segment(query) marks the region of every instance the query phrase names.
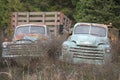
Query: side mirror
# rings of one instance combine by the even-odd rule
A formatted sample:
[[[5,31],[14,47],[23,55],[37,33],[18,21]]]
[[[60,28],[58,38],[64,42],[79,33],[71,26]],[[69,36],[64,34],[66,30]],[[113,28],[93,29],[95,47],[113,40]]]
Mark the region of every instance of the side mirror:
[[[70,28],[69,31],[69,35],[72,35],[73,29],[74,28]]]
[[[8,43],[9,45],[8,38],[4,38],[4,40],[2,44],[2,48],[7,48]]]
[[[69,32],[69,35],[72,35],[72,32]]]

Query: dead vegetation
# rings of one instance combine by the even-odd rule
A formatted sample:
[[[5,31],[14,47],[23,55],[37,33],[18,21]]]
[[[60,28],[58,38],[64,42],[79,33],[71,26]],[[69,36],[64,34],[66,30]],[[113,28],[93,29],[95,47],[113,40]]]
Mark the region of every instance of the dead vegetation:
[[[62,62],[58,60],[58,57],[60,53],[61,45],[62,41],[61,39],[57,39],[50,43],[49,47],[50,49],[44,57],[40,57],[39,59],[27,59],[29,63],[26,65],[25,61],[22,58],[20,62],[24,64],[21,66],[17,66],[17,64],[11,65],[8,62],[7,65],[3,65],[1,60],[0,73],[0,80],[119,80],[120,69],[120,65],[119,63],[107,64],[102,66],[100,65],[81,64],[77,65],[78,64],[71,64]],[[120,52],[120,48],[118,48],[118,52]]]
[[[0,76],[0,80],[4,79],[8,77],[9,78],[5,80],[118,80],[120,68],[119,67],[120,65],[115,65],[117,64],[111,65],[106,65],[102,66],[92,65],[84,64],[78,65],[66,63],[61,62],[57,60],[55,61],[47,59],[42,59],[37,62],[39,63],[35,65],[34,63],[33,63],[29,65],[20,67],[19,65],[19,67],[15,66],[14,67],[12,66],[1,68],[7,71],[6,72],[6,73],[1,72]]]

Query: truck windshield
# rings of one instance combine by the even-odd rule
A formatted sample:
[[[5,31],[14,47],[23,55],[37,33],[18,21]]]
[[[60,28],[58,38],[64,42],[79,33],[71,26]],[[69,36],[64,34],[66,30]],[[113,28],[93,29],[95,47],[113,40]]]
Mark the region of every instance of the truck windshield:
[[[15,31],[15,36],[21,34],[45,34],[45,27],[41,26],[21,26],[23,27],[18,27]]]
[[[74,34],[88,34],[101,37],[105,37],[106,35],[106,28],[98,26],[87,26],[89,25],[85,26],[83,26],[79,25],[75,27]]]

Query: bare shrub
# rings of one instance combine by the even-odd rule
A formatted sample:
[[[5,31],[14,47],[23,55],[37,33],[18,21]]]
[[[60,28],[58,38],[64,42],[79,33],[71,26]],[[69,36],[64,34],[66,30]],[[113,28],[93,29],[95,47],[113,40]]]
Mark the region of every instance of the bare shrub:
[[[64,40],[66,40],[66,37],[65,36],[61,36],[59,37],[55,38],[57,37],[53,38],[52,42],[50,42],[50,44],[48,46],[49,50],[47,54],[48,54],[49,58],[54,59],[59,57],[61,53],[61,46]]]
[[[112,50],[112,62],[118,62],[119,50],[120,49],[119,46],[120,48],[119,43],[120,45],[119,41],[118,43],[111,43],[112,47],[111,46]]]
[[[0,80],[12,80],[9,75],[8,73],[2,73],[1,71],[0,76]]]
[[[112,44],[113,56],[113,61],[116,63],[120,63],[120,42],[119,40],[116,44]]]
[[[28,65],[24,66],[11,66],[9,67],[10,71],[8,70],[7,72],[11,74],[12,78],[12,80],[118,80],[118,79],[120,72],[120,65],[116,63],[112,64],[100,65],[80,64],[74,64],[62,62],[58,60],[58,55],[59,57],[61,45],[64,40],[63,38],[55,38],[52,43],[51,43],[46,47],[45,52],[43,48],[42,52],[43,51],[42,53],[45,54],[43,57],[33,58],[27,59],[29,63]],[[24,60],[21,58],[23,64],[26,64]],[[4,79],[2,76],[0,79]],[[4,69],[3,67],[2,69]],[[8,78],[7,80],[9,80]]]
[[[118,53],[117,51],[118,55],[117,54],[118,57],[118,61],[120,64],[120,42],[119,40],[118,47],[118,51],[117,49]]]
[[[53,62],[52,61],[54,60],[50,60],[48,59],[43,58],[39,60],[38,64],[34,65],[34,63],[37,61],[33,62],[33,65],[28,65],[25,67],[26,66],[20,67],[10,67],[12,78],[12,80],[118,80],[118,76],[120,72],[119,72],[120,70],[119,65],[115,64],[97,65],[83,64],[75,65],[77,64],[63,63],[59,61]]]

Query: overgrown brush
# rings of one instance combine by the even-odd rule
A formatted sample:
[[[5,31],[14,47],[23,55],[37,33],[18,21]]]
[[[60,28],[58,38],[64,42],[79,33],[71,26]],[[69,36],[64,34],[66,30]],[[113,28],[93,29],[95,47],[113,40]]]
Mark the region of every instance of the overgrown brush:
[[[43,60],[42,59],[41,63],[37,64],[36,67],[32,68],[31,69],[29,65],[25,67],[12,67],[9,69],[13,72],[11,72],[12,78],[12,80],[118,80],[119,70],[120,72],[119,68],[120,69],[118,65],[106,65],[102,66],[94,65],[84,64],[78,65],[66,63],[63,63],[59,61],[56,61],[56,63],[46,59],[45,61]],[[8,73],[10,73],[9,71]]]
[[[3,68],[2,68],[1,72],[7,71],[5,72],[9,74],[9,75],[5,74],[0,75],[0,80],[7,78],[6,80],[118,80],[120,72],[120,65],[115,63],[115,64],[98,65],[82,64],[72,64],[59,61],[58,57],[60,53],[61,48],[62,40],[58,38],[59,39],[55,39],[49,46],[48,44],[48,49],[51,49],[45,54],[48,54],[43,57],[38,58],[40,59],[31,59],[29,62],[29,64],[21,66],[15,66],[17,65],[12,66],[8,64],[7,67]],[[25,62],[21,60],[23,64],[27,64]],[[9,77],[10,74],[11,77]],[[8,77],[5,77],[6,76]]]
[[[120,41],[118,41],[114,43],[111,43],[112,56],[112,63],[119,63],[120,50]]]

